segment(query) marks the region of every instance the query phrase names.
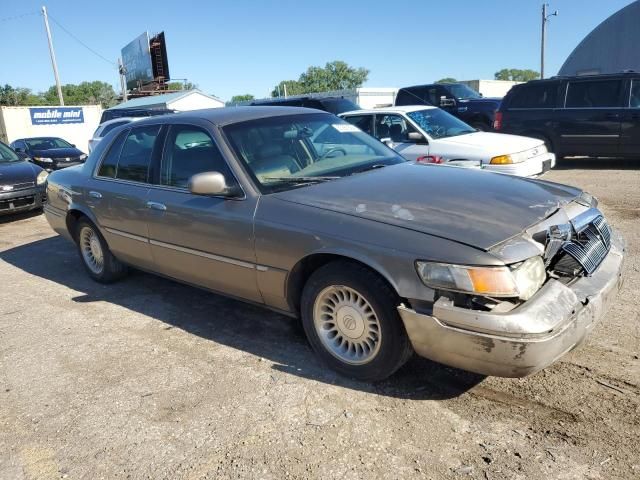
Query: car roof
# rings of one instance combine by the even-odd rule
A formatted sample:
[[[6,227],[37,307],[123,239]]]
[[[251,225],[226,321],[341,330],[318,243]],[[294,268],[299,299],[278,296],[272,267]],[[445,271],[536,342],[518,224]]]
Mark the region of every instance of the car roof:
[[[101,127],[112,124],[113,123],[125,121],[130,122],[143,120],[144,119],[148,117],[116,117],[114,118],[106,121],[100,124],[99,127]]]
[[[144,118],[138,122],[139,124],[154,123],[171,123],[180,119],[184,120],[190,118],[194,118],[207,120],[216,125],[221,126],[258,119],[289,115],[318,114],[333,115],[329,113],[321,110],[299,107],[275,106],[234,106],[228,107],[207,109],[188,111],[172,114]]]
[[[436,109],[437,107],[429,105],[410,105],[406,106],[383,107],[381,108],[369,109],[355,110],[341,113],[340,115],[348,115],[384,113],[406,113],[423,110],[432,109]]]
[[[14,140],[14,142],[17,141],[38,140],[49,139],[59,139],[65,141],[63,138],[55,136],[38,136],[36,137],[25,137]]]

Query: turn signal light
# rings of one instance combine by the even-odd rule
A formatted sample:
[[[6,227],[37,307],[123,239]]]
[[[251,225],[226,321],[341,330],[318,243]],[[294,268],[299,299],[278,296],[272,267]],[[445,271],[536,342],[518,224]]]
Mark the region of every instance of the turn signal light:
[[[491,164],[498,165],[511,164],[513,163],[512,159],[510,155],[501,155],[491,158],[490,163]]]
[[[416,159],[417,164],[418,163],[431,164],[440,164],[444,163],[442,157],[438,156],[431,155],[427,155],[425,156],[421,156]]]
[[[496,112],[495,114],[493,126],[494,130],[501,130],[502,126],[502,120],[503,116],[502,112]]]

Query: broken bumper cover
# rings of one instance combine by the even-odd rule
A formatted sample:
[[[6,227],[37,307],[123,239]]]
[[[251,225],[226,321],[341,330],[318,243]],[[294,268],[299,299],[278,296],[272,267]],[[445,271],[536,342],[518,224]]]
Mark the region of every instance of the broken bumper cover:
[[[496,313],[459,308],[442,298],[435,302],[432,314],[421,313],[403,306],[398,309],[414,349],[419,355],[444,364],[486,375],[506,377],[522,377],[543,369],[580,344],[602,316],[621,286],[624,257],[624,241],[617,231],[613,230],[611,250],[591,277],[581,277],[569,287],[551,278],[531,299],[507,313]]]

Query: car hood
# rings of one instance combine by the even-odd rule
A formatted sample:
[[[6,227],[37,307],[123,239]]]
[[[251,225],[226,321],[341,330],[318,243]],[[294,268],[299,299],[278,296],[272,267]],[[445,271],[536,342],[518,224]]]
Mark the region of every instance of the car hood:
[[[38,172],[43,170],[26,161],[18,161],[16,162],[0,162],[0,185],[10,185],[14,184],[34,181]]]
[[[76,148],[73,147],[69,148],[57,148],[42,150],[32,150],[32,155],[38,157],[58,158],[67,157],[77,157],[83,154],[83,152]]]
[[[516,153],[531,149],[540,146],[544,143],[542,140],[533,138],[515,135],[487,132],[476,132],[468,134],[433,140],[440,144],[469,147],[499,155]]]
[[[380,222],[444,238],[485,250],[520,233],[527,228],[539,222],[580,195],[582,190],[562,185],[500,174],[455,167],[405,163],[319,184],[273,194],[278,199]],[[346,227],[342,234],[358,235]]]

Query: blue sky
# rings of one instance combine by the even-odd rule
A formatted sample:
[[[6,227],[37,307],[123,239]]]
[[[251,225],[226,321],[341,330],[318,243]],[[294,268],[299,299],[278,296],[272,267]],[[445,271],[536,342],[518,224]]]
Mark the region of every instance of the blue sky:
[[[153,32],[166,31],[170,70],[173,78],[187,78],[206,92],[228,100],[234,94],[251,93],[258,97],[266,96],[280,80],[297,78],[307,67],[338,59],[371,70],[366,86],[393,87],[429,82],[447,76],[463,79],[490,78],[501,68],[539,68],[540,16],[542,0],[392,1],[328,0],[313,2],[301,0],[263,1],[233,0],[168,2],[140,0],[99,2],[71,0],[2,0],[0,12],[0,52],[2,60],[0,82],[42,91],[54,83],[40,8],[45,3],[51,16],[78,38],[105,57],[116,62],[121,47],[146,30]],[[614,12],[629,4],[632,0],[550,0],[550,9],[561,11],[548,25],[546,75],[555,74],[577,43],[599,23]],[[84,80],[103,80],[118,87],[117,69],[88,51],[55,23],[50,22],[62,83],[78,83]]]

